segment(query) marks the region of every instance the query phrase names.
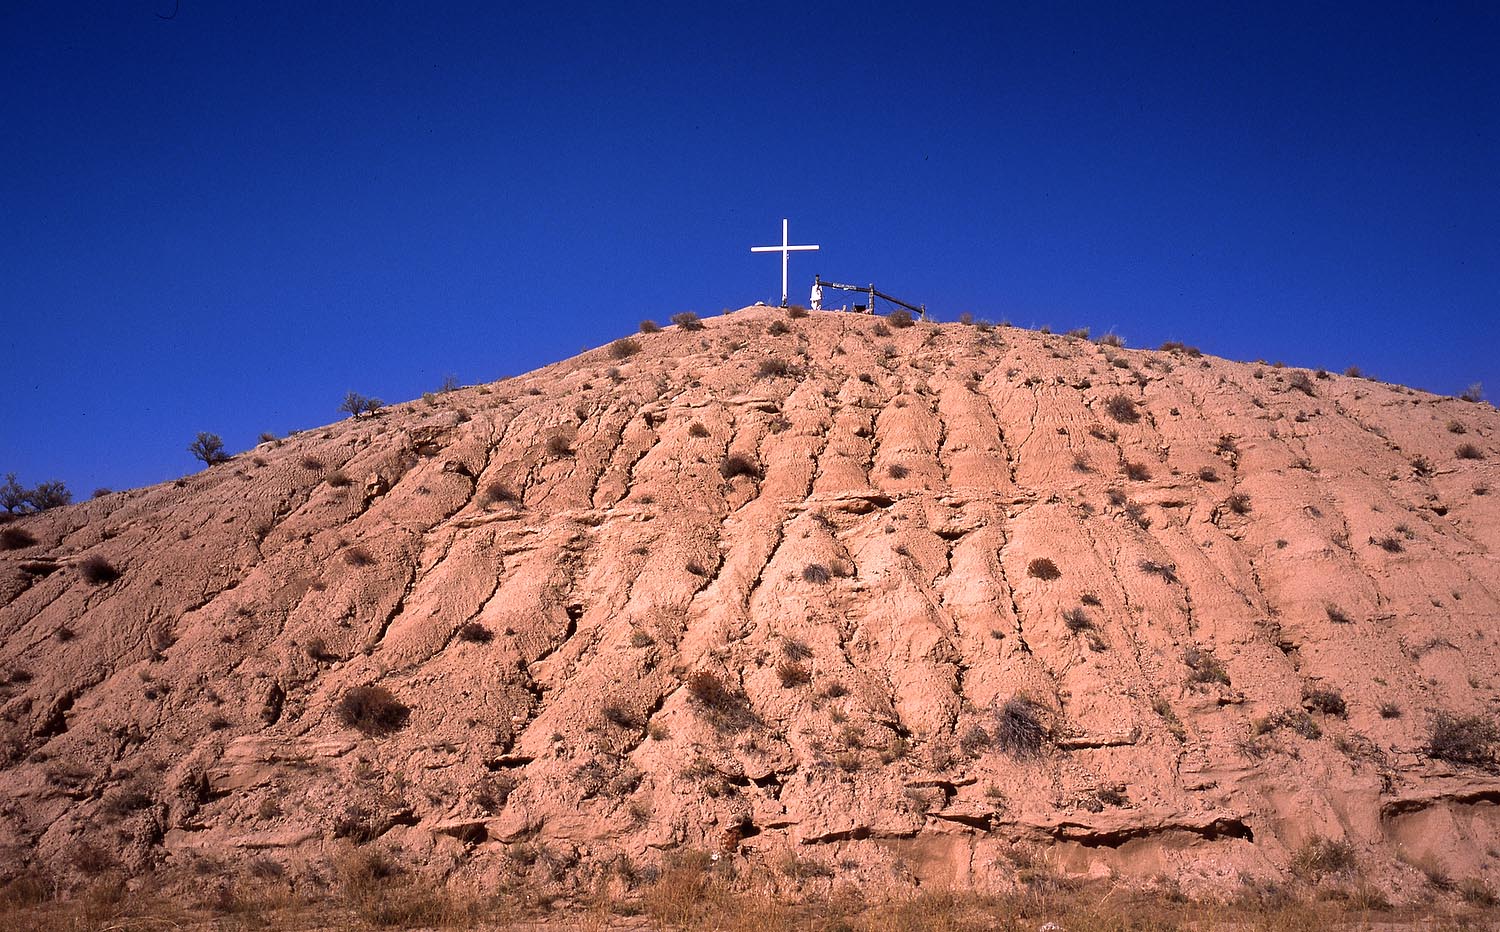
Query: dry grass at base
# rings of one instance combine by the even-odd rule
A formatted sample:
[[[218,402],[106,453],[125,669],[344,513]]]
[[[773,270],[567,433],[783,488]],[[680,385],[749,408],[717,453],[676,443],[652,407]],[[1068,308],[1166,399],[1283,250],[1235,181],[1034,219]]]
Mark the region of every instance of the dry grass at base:
[[[1104,882],[1086,884],[1048,875],[1033,877],[1030,886],[1012,894],[986,895],[963,891],[932,890],[882,900],[868,899],[834,879],[832,894],[802,901],[767,875],[753,882],[733,879],[734,869],[700,854],[678,859],[637,895],[619,898],[601,894],[566,903],[517,893],[462,893],[433,886],[404,874],[365,870],[363,863],[342,867],[338,895],[298,895],[283,881],[211,879],[199,883],[195,895],[173,898],[160,892],[126,894],[117,883],[101,882],[72,899],[52,900],[41,889],[28,896],[0,896],[0,927],[50,932],[96,929],[171,930],[178,932],[318,932],[386,929],[557,932],[580,930],[712,930],[719,932],[984,932],[1058,928],[1070,932],[1242,930],[1297,932],[1331,929],[1492,929],[1500,914],[1494,907],[1366,908],[1361,896],[1318,896],[1290,885],[1249,884],[1241,896],[1209,902],[1190,901],[1169,882],[1152,893]]]

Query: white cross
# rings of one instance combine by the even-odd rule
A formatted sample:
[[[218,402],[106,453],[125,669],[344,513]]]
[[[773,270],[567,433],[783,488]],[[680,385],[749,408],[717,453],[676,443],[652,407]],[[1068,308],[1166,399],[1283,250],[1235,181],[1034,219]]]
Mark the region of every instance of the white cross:
[[[788,260],[790,251],[810,251],[819,249],[818,245],[789,245],[788,223],[787,219],[783,219],[783,243],[779,246],[766,246],[752,247],[751,252],[780,252],[782,256],[782,291],[781,306],[787,306],[788,268]]]

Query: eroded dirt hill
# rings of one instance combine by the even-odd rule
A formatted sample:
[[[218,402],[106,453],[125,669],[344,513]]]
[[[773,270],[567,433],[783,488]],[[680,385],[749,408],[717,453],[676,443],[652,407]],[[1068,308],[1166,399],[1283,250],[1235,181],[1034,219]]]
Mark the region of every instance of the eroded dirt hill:
[[[2,860],[77,876],[117,865],[132,873],[195,861],[314,875],[340,845],[378,845],[434,873],[481,883],[626,884],[671,851],[709,851],[792,885],[950,883],[1002,888],[1038,869],[1224,884],[1282,875],[1311,838],[1347,839],[1364,868],[1397,893],[1423,884],[1411,862],[1500,881],[1500,778],[1473,764],[1432,754],[1433,721],[1475,729],[1496,713],[1500,520],[1495,409],[1376,382],[1010,329],[922,323],[892,330],[872,317],[753,308],[601,348],[520,377],[455,391],[268,443],[186,479],[14,520],[0,562]]]

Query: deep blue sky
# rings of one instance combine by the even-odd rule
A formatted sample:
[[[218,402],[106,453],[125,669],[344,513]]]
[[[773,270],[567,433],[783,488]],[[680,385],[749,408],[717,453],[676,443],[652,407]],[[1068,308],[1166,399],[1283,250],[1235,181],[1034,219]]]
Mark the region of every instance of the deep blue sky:
[[[185,447],[197,430],[217,431],[238,451],[260,434],[328,423],[349,388],[399,402],[436,387],[446,372],[472,383],[528,370],[688,308],[705,313],[779,296],[779,259],[747,248],[777,241],[784,215],[795,239],[824,249],[792,257],[792,299],[805,301],[812,274],[878,285],[951,319],[962,310],[1027,325],[1114,327],[1136,347],[1179,338],[1226,356],[1341,369],[1353,363],[1381,377],[1451,394],[1478,380],[1500,397],[1500,16],[1492,3],[1169,4],[1141,13],[1127,4],[786,4],[232,3],[166,0],[0,2],[0,473],[66,481],[77,494],[160,481],[196,468]]]

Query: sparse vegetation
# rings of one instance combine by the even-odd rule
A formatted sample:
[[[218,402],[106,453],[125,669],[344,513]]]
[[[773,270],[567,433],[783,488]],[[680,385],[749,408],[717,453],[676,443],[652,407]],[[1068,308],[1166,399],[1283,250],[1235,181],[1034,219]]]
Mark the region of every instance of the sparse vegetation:
[[[699,331],[704,329],[704,325],[698,315],[691,311],[684,311],[673,315],[670,319],[672,323],[685,331]]]
[[[1325,613],[1328,619],[1332,622],[1340,624],[1349,624],[1353,621],[1348,614],[1344,612],[1342,608],[1336,605],[1330,603],[1325,605]]]
[[[776,666],[776,674],[783,688],[791,688],[808,684],[811,680],[811,675],[807,667],[790,660],[784,660]]]
[[[1143,558],[1138,564],[1138,568],[1149,574],[1158,576],[1166,582],[1174,584],[1178,582],[1174,566]]]
[[[640,352],[641,347],[638,341],[628,337],[623,337],[613,341],[609,346],[608,352],[613,359],[625,359]]]
[[[1138,462],[1131,461],[1125,463],[1124,470],[1126,477],[1133,481],[1149,481],[1152,476],[1149,468],[1146,464]]]
[[[352,418],[357,418],[364,414],[375,415],[383,406],[383,402],[378,398],[364,396],[358,392],[348,391],[338,409],[339,411],[349,413]]]
[[[1017,695],[1009,699],[999,711],[993,735],[994,743],[1003,751],[1015,757],[1023,759],[1035,757],[1040,754],[1048,735],[1042,720],[1040,709],[1033,701],[1024,696]]]
[[[1480,460],[1484,458],[1484,453],[1475,445],[1471,443],[1465,443],[1458,446],[1455,451],[1457,458],[1465,460]]]
[[[1329,687],[1316,687],[1311,686],[1303,688],[1302,703],[1306,710],[1340,718],[1347,718],[1347,705],[1339,690]]]
[[[784,360],[775,357],[763,359],[760,363],[757,370],[757,378],[770,378],[785,377],[792,373],[793,369],[791,365]]]
[[[1393,701],[1388,701],[1381,702],[1378,708],[1378,712],[1383,719],[1396,719],[1402,717],[1402,710],[1399,704]]]
[[[560,457],[571,457],[574,453],[571,441],[568,436],[558,433],[549,437],[545,445],[547,452],[553,456]]]
[[[325,478],[326,483],[333,487],[340,488],[349,486],[352,482],[351,478],[346,473],[341,470],[336,470],[329,473]]]
[[[99,555],[90,555],[82,560],[78,565],[80,573],[85,580],[96,586],[103,585],[116,581],[122,576],[121,572],[105,558]]]
[[[1495,752],[1500,740],[1500,729],[1492,718],[1482,715],[1457,715],[1441,710],[1430,722],[1426,749],[1429,756],[1457,764],[1487,768],[1495,765]]]
[[[497,480],[489,483],[485,486],[483,497],[483,503],[486,507],[496,504],[506,504],[519,505],[520,497],[512,488],[503,482]]]
[[[364,567],[373,565],[376,562],[374,556],[362,547],[355,546],[344,551],[343,558],[348,565],[356,567]]]
[[[1226,669],[1209,649],[1194,646],[1187,649],[1184,653],[1184,661],[1190,670],[1189,681],[1198,684],[1221,684],[1226,686],[1230,684],[1230,679]]]
[[[1315,389],[1312,380],[1306,372],[1299,371],[1292,374],[1288,382],[1290,388],[1301,392],[1310,397],[1315,396]]]
[[[489,643],[495,637],[488,627],[477,621],[471,621],[460,626],[456,633],[459,640],[472,643]]]
[[[741,730],[755,721],[754,713],[750,710],[746,698],[737,690],[730,688],[715,674],[709,671],[696,671],[686,678],[685,685],[691,699],[714,727],[721,731]]]
[[[1061,577],[1062,573],[1055,563],[1049,558],[1033,558],[1028,564],[1027,569],[1028,576],[1046,581],[1052,581]]]
[[[1140,417],[1135,401],[1124,394],[1118,393],[1105,400],[1105,411],[1115,420],[1122,423],[1136,423]]]
[[[377,685],[362,685],[346,690],[339,702],[336,711],[341,722],[370,736],[388,735],[404,726],[411,711],[387,689]]]
[[[1234,492],[1227,497],[1224,504],[1227,509],[1234,514],[1242,516],[1248,514],[1251,510],[1251,500],[1248,494],[1241,492]]]
[[[909,474],[909,470],[906,466],[899,464],[891,464],[887,469],[887,475],[892,479],[898,480],[906,478]]]
[[[207,432],[199,432],[194,441],[186,448],[195,457],[209,467],[230,460],[229,455],[225,452],[223,439],[215,434]]]
[[[0,530],[0,550],[12,550],[21,549],[35,545],[38,541],[34,536],[24,529],[15,527],[6,527]]]
[[[1065,610],[1062,617],[1067,628],[1074,633],[1079,633],[1094,628],[1094,622],[1081,607]]]
[[[1476,382],[1469,385],[1458,397],[1465,402],[1478,403],[1484,399],[1484,391],[1481,383]]]
[[[1289,866],[1294,875],[1309,881],[1316,881],[1333,874],[1348,874],[1354,872],[1356,865],[1354,849],[1350,842],[1333,840],[1313,834],[1294,854]]]
[[[721,461],[719,470],[722,478],[729,480],[743,476],[755,479],[761,478],[761,470],[759,466],[747,457],[741,454],[730,454]]]
[[[825,584],[831,580],[831,573],[827,566],[815,563],[804,567],[801,575],[803,580],[810,583],[819,584]]]
[[[904,309],[898,308],[890,312],[886,315],[885,319],[891,327],[899,329],[907,328],[913,326],[914,321],[910,313]]]
[[[1416,455],[1410,461],[1414,474],[1419,477],[1428,478],[1434,474],[1434,467],[1430,460],[1424,456],[1420,455]]]
[[[642,334],[648,334],[660,332],[662,329],[654,320],[648,319],[640,321],[639,329]]]
[[[1216,469],[1212,466],[1204,466],[1199,469],[1197,473],[1198,477],[1201,481],[1210,483],[1219,481],[1219,476]]]

